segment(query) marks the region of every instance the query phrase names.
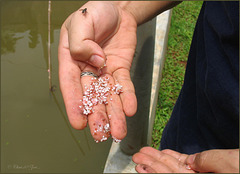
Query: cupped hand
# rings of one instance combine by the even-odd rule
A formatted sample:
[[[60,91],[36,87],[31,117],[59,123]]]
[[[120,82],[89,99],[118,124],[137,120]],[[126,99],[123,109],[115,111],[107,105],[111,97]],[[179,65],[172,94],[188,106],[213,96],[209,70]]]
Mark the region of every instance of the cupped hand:
[[[187,165],[186,160],[188,156],[189,155],[179,153],[175,151],[169,149],[160,151],[151,147],[143,147],[139,152],[133,155],[132,160],[137,164],[135,168],[138,173],[195,173],[195,171],[193,170]]]
[[[97,141],[105,140],[105,137],[109,137],[109,132],[116,140],[120,140],[125,137],[127,132],[125,116],[131,116],[135,114],[137,106],[137,102],[135,94],[134,87],[130,78],[130,69],[136,45],[136,30],[137,26],[136,22],[131,14],[122,10],[113,3],[107,2],[96,1],[84,4],[81,9],[88,8],[85,12],[78,10],[70,15],[63,24],[61,29],[59,46],[58,50],[59,68],[59,76],[60,86],[69,120],[73,128],[77,129],[81,129],[85,128],[88,122],[93,138]],[[121,84],[123,92],[118,95],[113,93],[108,99],[108,104],[98,104],[93,107],[94,112],[88,115],[83,114],[83,105],[82,101],[84,93],[91,83],[98,80],[90,76],[79,77],[82,72],[92,72],[96,74],[100,77],[108,77],[110,85]],[[111,131],[102,131],[102,127],[110,124]],[[108,118],[110,114],[111,119]]]
[[[151,147],[143,147],[139,152],[133,155],[132,159],[136,164],[136,171],[140,173],[194,173],[198,172],[203,173],[239,173],[239,149],[221,149],[209,150],[194,154],[190,155],[184,154],[168,149],[160,151]]]

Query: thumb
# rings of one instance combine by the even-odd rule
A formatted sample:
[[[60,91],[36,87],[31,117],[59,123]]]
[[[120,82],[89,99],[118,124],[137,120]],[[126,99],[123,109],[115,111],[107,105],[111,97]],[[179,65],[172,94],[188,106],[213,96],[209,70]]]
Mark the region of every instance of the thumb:
[[[85,14],[78,10],[78,11],[74,12],[66,21],[63,25],[63,30],[65,29],[68,34],[68,41],[70,53],[73,59],[81,61],[87,61],[87,62],[95,67],[100,68],[104,66],[105,62],[105,55],[101,47],[95,42],[94,29],[91,18],[87,11]]]
[[[189,156],[186,160],[186,162],[191,169],[202,173],[205,172],[224,173],[230,173],[234,172],[239,171],[238,166],[239,160],[238,155],[239,157],[239,151],[233,150],[209,150],[198,153],[197,153]]]
[[[191,169],[199,172],[208,172],[206,171],[210,169],[207,169],[205,165],[206,163],[206,154],[204,157],[204,153],[197,153],[195,154],[189,155],[187,159],[186,158],[186,162]]]
[[[71,39],[69,45],[70,53],[73,59],[81,61],[86,61],[93,66],[98,68],[102,68],[104,65],[106,60],[105,59],[105,55],[102,50],[102,49],[98,44],[93,41],[89,40],[79,41],[80,42],[76,43],[75,39]]]

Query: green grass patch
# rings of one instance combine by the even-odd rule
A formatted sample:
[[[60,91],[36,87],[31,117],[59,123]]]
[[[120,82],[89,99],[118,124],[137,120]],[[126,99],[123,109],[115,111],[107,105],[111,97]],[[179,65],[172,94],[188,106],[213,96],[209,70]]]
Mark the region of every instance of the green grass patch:
[[[168,39],[168,46],[166,55],[166,59],[163,71],[161,84],[159,92],[157,107],[156,112],[156,116],[152,136],[152,147],[157,148],[159,147],[162,134],[163,130],[171,115],[174,106],[181,89],[183,83],[186,65],[189,51],[193,33],[198,16],[202,5],[202,1],[185,1],[178,5],[177,7],[173,8],[170,29]]]

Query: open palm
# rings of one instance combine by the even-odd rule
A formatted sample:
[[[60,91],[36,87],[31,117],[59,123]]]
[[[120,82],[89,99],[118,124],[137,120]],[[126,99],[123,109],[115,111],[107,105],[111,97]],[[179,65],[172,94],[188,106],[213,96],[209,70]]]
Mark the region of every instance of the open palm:
[[[109,2],[104,3],[96,1],[86,3],[81,9],[88,8],[85,13],[79,10],[70,15],[64,23],[61,29],[59,48],[59,72],[60,86],[63,96],[69,120],[72,126],[76,129],[81,129],[85,128],[88,122],[93,138],[98,141],[105,140],[103,137],[109,137],[109,131],[99,131],[99,127],[105,126],[110,122],[111,134],[117,141],[123,139],[127,134],[125,115],[130,116],[135,115],[137,104],[134,88],[130,78],[130,69],[136,45],[136,31],[137,25],[132,15],[119,9]],[[111,95],[111,99],[107,105],[101,104],[94,106],[94,113],[87,115],[83,115],[82,98],[87,86],[96,80],[89,76],[80,77],[81,72],[92,72],[96,74],[100,77],[108,77],[110,84],[121,84],[123,92],[119,95],[115,94]],[[103,61],[99,61],[96,57],[100,57],[105,59],[106,65],[102,69]]]

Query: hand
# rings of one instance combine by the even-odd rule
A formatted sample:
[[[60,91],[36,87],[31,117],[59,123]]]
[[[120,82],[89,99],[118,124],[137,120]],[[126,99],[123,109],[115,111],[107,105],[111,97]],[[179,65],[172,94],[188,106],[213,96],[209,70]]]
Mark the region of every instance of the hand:
[[[138,173],[195,173],[195,171],[189,168],[189,167],[186,162],[188,155],[179,153],[175,151],[169,149],[160,151],[151,147],[144,147],[137,153],[133,155],[132,160],[137,164],[135,168]]]
[[[225,150],[211,150],[205,151],[191,155],[186,159],[186,163],[194,170],[202,173],[205,172],[210,173],[208,172],[219,173],[239,173],[239,149],[229,149]]]
[[[103,140],[103,137],[108,137],[109,133],[102,131],[96,133],[96,129],[101,125],[107,125],[110,121],[111,132],[112,136],[120,140],[124,138],[127,132],[126,125],[125,115],[130,116],[135,115],[137,104],[134,88],[130,78],[130,69],[136,45],[136,29],[137,25],[135,19],[131,14],[124,11],[111,2],[104,2],[96,1],[84,4],[81,9],[88,8],[85,13],[79,10],[70,15],[63,24],[61,29],[58,55],[59,61],[59,74],[60,86],[69,120],[73,128],[77,129],[81,129],[85,128],[88,122],[93,138],[98,141]],[[119,95],[112,95],[112,99],[108,105],[100,104],[94,106],[94,112],[87,116],[83,114],[82,104],[83,94],[85,90],[85,85],[89,85],[92,80],[92,76],[85,76],[80,78],[80,74],[85,71],[89,71],[94,73],[101,77],[108,76],[112,85],[118,83],[122,86],[123,92]],[[104,64],[105,62],[107,67],[101,68]],[[111,114],[111,120],[107,117]]]
[[[211,172],[216,173],[239,173],[239,149],[217,150],[209,150],[198,153],[192,155],[182,154],[172,150],[167,149],[160,151],[150,147],[144,147],[138,153],[134,154],[132,159],[136,164],[136,171],[140,173],[194,173],[196,172],[207,173]]]

